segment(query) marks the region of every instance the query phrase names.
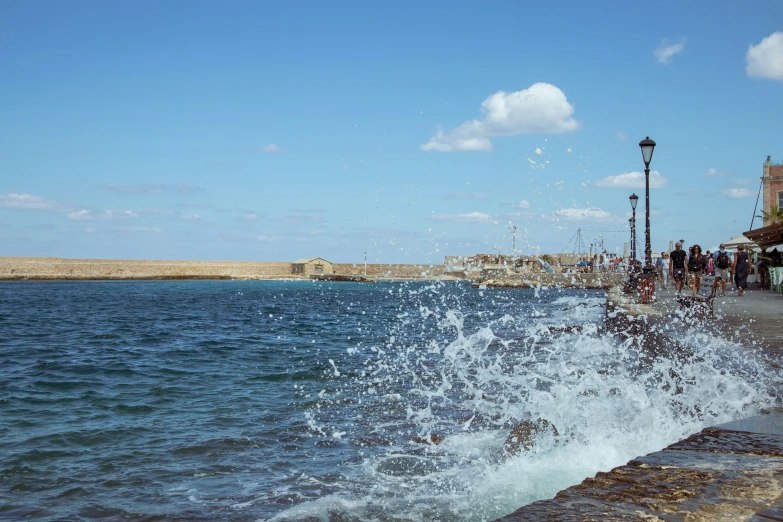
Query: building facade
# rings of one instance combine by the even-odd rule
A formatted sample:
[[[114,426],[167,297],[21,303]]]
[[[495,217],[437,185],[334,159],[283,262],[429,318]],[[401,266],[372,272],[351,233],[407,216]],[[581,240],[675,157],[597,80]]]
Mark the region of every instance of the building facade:
[[[763,209],[766,215],[769,215],[773,207],[779,209],[783,208],[783,163],[772,163],[771,156],[767,156],[766,161],[763,166],[763,175],[761,179],[763,186]]]
[[[312,275],[333,274],[334,270],[332,263],[321,258],[304,258],[291,263],[291,273],[297,276],[308,277]]]

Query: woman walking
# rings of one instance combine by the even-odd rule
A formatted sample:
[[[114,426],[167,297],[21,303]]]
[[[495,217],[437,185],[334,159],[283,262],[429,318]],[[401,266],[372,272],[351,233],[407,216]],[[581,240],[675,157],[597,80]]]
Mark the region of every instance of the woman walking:
[[[701,285],[702,276],[706,269],[707,261],[706,257],[702,253],[701,247],[697,244],[690,248],[692,253],[689,257],[688,262],[688,272],[690,276],[690,284],[693,296],[696,296]]]
[[[749,255],[745,250],[743,245],[738,245],[738,252],[734,255],[733,268],[735,282],[739,296],[744,296],[744,291],[747,287],[747,278],[749,274]]]

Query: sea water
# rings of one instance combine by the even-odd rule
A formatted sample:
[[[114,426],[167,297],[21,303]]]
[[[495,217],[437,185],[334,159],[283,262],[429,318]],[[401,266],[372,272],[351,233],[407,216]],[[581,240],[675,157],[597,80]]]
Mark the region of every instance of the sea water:
[[[70,520],[178,520],[373,521],[490,520],[642,454],[655,451],[706,426],[754,414],[775,402],[774,386],[780,377],[752,352],[681,322],[672,331],[688,349],[674,357],[647,358],[637,343],[604,334],[605,296],[599,292],[568,290],[475,289],[463,283],[333,283],[298,281],[154,282],[25,282],[0,284],[0,519]],[[503,450],[507,435],[520,421],[546,419],[559,432],[543,431],[526,450],[513,453]]]

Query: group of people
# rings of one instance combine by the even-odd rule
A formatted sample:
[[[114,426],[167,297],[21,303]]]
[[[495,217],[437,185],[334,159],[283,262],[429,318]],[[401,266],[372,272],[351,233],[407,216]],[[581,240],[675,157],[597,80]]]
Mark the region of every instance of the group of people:
[[[750,270],[750,256],[742,245],[738,245],[738,252],[732,254],[726,251],[725,245],[721,244],[719,250],[713,253],[708,251],[703,255],[701,247],[697,244],[690,247],[688,254],[683,250],[681,242],[676,242],[675,250],[670,253],[663,252],[658,261],[657,267],[659,279],[664,288],[668,288],[670,276],[674,283],[677,296],[681,295],[683,286],[689,285],[694,296],[698,293],[703,275],[714,275],[721,278],[720,285],[720,295],[725,295],[726,285],[732,277],[738,291],[738,296],[744,295],[744,291],[747,287],[747,280]]]

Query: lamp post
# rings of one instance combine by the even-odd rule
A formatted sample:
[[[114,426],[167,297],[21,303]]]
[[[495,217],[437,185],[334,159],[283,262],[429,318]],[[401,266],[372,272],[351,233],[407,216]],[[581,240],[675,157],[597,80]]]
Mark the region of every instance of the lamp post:
[[[648,273],[654,271],[654,266],[652,265],[650,231],[650,212],[649,189],[649,177],[650,171],[649,167],[653,154],[656,143],[648,137],[647,137],[639,143],[642,153],[645,166],[645,180],[646,202],[645,244],[645,262],[644,271]]]
[[[631,228],[631,252],[632,260],[636,260],[637,256],[636,254],[637,250],[636,245],[636,235],[635,220],[636,208],[638,201],[639,197],[633,193],[629,198],[632,209]]]

